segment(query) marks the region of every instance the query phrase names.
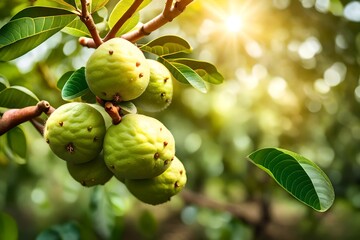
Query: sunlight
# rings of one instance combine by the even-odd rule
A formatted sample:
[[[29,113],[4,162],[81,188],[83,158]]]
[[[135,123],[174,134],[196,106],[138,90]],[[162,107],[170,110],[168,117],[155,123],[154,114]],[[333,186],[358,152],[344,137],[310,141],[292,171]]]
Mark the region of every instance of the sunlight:
[[[231,15],[224,19],[224,23],[226,28],[228,32],[233,33],[238,33],[243,29],[244,25],[242,18],[240,16],[233,14],[235,15]]]

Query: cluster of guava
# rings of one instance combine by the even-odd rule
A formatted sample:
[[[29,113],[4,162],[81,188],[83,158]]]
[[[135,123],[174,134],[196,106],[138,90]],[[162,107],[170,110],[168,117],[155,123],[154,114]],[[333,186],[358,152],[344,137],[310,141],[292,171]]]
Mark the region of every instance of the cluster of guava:
[[[126,185],[129,191],[137,198],[146,203],[154,205],[164,203],[182,190],[186,183],[186,172],[183,164],[175,155],[175,141],[170,131],[159,120],[143,114],[123,113],[120,123],[106,127],[105,120],[99,109],[90,104],[79,102],[72,102],[63,105],[56,109],[47,120],[44,131],[44,136],[51,149],[58,157],[66,161],[68,171],[73,178],[84,186],[102,185],[109,181],[113,176]],[[93,52],[86,65],[86,80],[90,89],[96,96],[104,101],[109,101],[114,104],[124,101],[131,101],[138,107],[145,111],[152,112],[160,111],[166,108],[171,102],[173,90],[171,75],[167,68],[155,60],[147,59],[138,47],[126,40],[119,38],[114,38],[104,43]]]

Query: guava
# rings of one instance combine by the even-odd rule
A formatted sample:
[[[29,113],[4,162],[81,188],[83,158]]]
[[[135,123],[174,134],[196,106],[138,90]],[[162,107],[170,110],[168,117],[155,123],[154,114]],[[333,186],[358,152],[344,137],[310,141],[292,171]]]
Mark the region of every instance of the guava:
[[[186,172],[184,166],[180,160],[175,156],[174,160],[170,166],[165,172],[158,176],[150,179],[133,180],[129,179],[125,179],[125,184],[130,192],[138,199],[143,202],[153,205],[157,205],[169,201],[171,197],[179,193],[184,187],[186,183],[187,179]]]
[[[128,114],[124,116],[119,124],[109,127],[104,138],[104,159],[106,164],[118,179],[138,179],[151,178],[159,175],[165,171],[170,165],[175,155],[175,143],[172,133],[158,120],[151,117],[139,114]]]
[[[149,112],[158,112],[163,110],[168,107],[171,103],[173,94],[173,86],[172,77],[170,71],[161,63],[151,59],[147,59],[150,66],[150,80],[148,85],[144,93],[134,100],[134,104],[143,110]]]
[[[67,103],[61,106],[54,111],[47,120],[44,129],[44,136],[52,151],[60,158],[75,164],[83,163],[89,161],[97,156],[102,151],[103,141],[106,131],[105,123],[101,114],[96,109],[85,103],[75,102]]]
[[[134,99],[141,95],[145,90],[149,82],[150,74],[150,68],[142,51],[132,43],[122,38],[113,38],[100,45],[92,54],[87,61],[85,73],[87,83],[91,91],[100,98],[105,100],[126,101]]]
[[[72,178],[78,182],[85,187],[89,187],[97,185],[103,185],[110,180],[113,174],[107,167],[105,163],[103,158],[103,154],[99,154],[97,157],[87,162],[80,164],[75,164],[67,161],[67,168]]]

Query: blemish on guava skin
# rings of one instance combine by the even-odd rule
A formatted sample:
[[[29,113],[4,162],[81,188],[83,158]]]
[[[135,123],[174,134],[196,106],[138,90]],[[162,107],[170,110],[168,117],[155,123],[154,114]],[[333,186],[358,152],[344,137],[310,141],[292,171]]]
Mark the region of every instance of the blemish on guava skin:
[[[157,151],[154,155],[154,159],[157,160],[160,156],[160,155]]]
[[[74,153],[75,149],[73,143],[68,143],[70,144],[66,145],[66,148],[67,152],[72,153]]]
[[[91,132],[93,128],[94,127],[90,126],[87,128],[88,132]]]
[[[172,157],[171,160],[172,162],[174,159],[174,157]]]
[[[168,83],[167,82],[169,78],[167,76],[164,80],[164,83]]]
[[[142,73],[141,73],[139,74],[139,78],[141,78],[145,75]]]
[[[120,102],[121,100],[120,94],[118,93],[117,93],[113,96],[113,100],[116,102]]]
[[[168,165],[169,164],[169,160],[165,160],[164,163],[164,165]]]
[[[163,92],[160,94],[161,98],[163,98],[167,95],[165,94],[167,93]]]
[[[93,142],[97,142],[99,140],[98,137],[95,136],[93,139]]]
[[[113,169],[114,171],[115,167],[114,165],[110,165],[110,167],[109,165],[110,169]]]
[[[180,186],[177,180],[174,185],[175,188],[178,188]]]
[[[181,176],[183,174],[183,170],[180,170],[179,174],[180,173]]]
[[[171,101],[168,99],[166,99],[165,102],[168,103]]]
[[[47,143],[48,143],[49,145],[50,141],[47,137],[46,142]]]
[[[163,144],[165,148],[168,144],[168,142],[164,141]]]
[[[109,50],[109,54],[112,55],[113,55],[114,51],[113,50]]]
[[[60,120],[59,125],[62,127],[64,123],[61,121]]]
[[[138,67],[142,64],[140,62],[136,62],[136,67]]]

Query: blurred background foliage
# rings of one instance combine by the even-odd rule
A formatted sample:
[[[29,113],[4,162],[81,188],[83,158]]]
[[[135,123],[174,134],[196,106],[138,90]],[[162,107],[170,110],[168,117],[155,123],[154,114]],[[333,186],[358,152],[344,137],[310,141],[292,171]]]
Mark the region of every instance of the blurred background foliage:
[[[175,134],[177,155],[187,168],[188,181],[186,190],[167,204],[153,207],[141,203],[133,198],[122,184],[113,179],[103,187],[84,188],[70,177],[63,161],[54,156],[38,132],[28,122],[20,126],[26,131],[27,157],[22,159],[5,149],[5,137],[0,137],[0,206],[3,212],[1,230],[11,218],[16,221],[19,239],[55,239],[60,236],[64,239],[102,239],[230,239],[356,239],[360,237],[360,67],[360,2],[332,0],[225,0],[210,0],[193,2],[181,16],[141,41],[145,42],[166,34],[176,34],[188,40],[194,49],[192,57],[214,63],[227,80],[221,85],[209,85],[209,93],[203,94],[187,85],[175,82],[175,95],[171,106],[163,112],[151,115],[162,121]],[[327,173],[335,188],[336,199],[332,208],[325,213],[317,213],[294,199],[245,158],[249,153],[263,147],[281,147],[297,152],[314,161]],[[75,38],[59,32],[46,42],[27,54],[13,61],[0,64],[0,74],[7,78],[12,85],[21,85],[30,89],[41,99],[48,100],[55,108],[64,103],[55,84],[64,72],[82,67],[93,50],[81,47]],[[12,15],[28,5],[52,1],[9,0],[0,2],[0,26],[6,23]],[[142,12],[142,21],[149,20],[161,11],[164,1],[155,1]],[[112,0],[106,5],[110,11],[118,1]],[[95,16],[100,19],[108,14],[105,9]]]

